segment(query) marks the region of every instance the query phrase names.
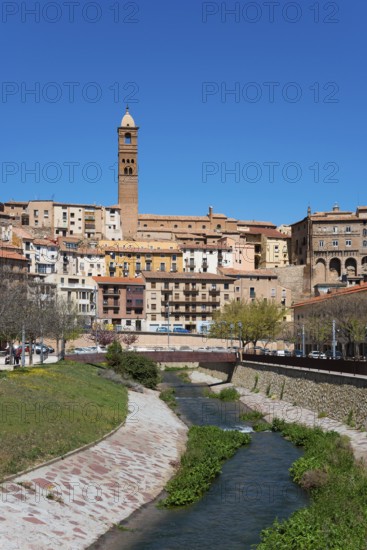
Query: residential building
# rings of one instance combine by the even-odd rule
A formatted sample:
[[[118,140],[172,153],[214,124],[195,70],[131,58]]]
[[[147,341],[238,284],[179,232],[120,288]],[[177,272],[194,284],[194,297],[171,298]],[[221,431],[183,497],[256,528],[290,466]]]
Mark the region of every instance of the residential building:
[[[187,329],[195,332],[202,321],[209,321],[213,319],[213,315],[233,299],[234,294],[233,287],[233,280],[225,276],[211,273],[197,273],[193,272],[183,273],[171,273],[142,271],[142,276],[145,282],[145,301],[146,323],[147,329],[153,331],[162,326],[178,327]]]
[[[237,301],[245,301],[264,300],[276,303],[285,308],[284,317],[284,321],[292,321],[292,312],[291,308],[292,302],[292,293],[290,289],[283,286],[279,281],[277,274],[270,269],[261,269],[245,272],[233,269],[222,268],[220,272],[228,277],[235,278],[234,283],[234,299]]]
[[[139,276],[142,271],[158,271],[171,272],[182,271],[183,267],[182,260],[182,251],[177,243],[170,241],[100,241],[99,248],[105,252],[105,268],[110,277],[128,277],[133,278]]]
[[[117,330],[129,329],[139,331],[145,329],[145,311],[144,304],[145,284],[143,278],[113,277],[93,277],[98,292],[97,303],[97,319],[102,322],[109,325],[115,326]]]

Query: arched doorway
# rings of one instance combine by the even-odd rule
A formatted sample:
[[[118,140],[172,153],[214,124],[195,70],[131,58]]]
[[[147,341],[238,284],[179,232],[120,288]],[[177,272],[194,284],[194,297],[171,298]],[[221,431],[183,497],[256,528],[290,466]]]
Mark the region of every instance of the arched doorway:
[[[357,262],[355,258],[348,258],[345,262],[345,267],[347,275],[348,276],[352,276],[352,277],[357,275]]]
[[[332,258],[330,261],[329,265],[329,269],[330,275],[333,280],[337,280],[341,275],[341,262],[339,258]]]
[[[326,264],[325,260],[321,259],[316,260],[315,269],[315,277],[316,283],[322,283],[326,282]]]

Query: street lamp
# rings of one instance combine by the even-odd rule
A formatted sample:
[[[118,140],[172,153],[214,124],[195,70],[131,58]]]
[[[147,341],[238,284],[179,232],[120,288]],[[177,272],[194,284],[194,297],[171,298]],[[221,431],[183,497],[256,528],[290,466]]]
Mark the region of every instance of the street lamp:
[[[169,307],[169,303],[167,300],[166,307],[167,325],[168,325],[167,338],[168,347],[169,349],[170,339],[170,318],[169,316],[170,312]]]
[[[232,322],[230,325],[230,333],[231,347],[233,347],[233,330],[235,325]]]
[[[239,353],[240,361],[242,358],[242,325],[243,327],[242,322],[238,322],[237,325],[238,325],[239,333]]]
[[[336,348],[337,344],[336,335],[336,322],[333,318],[332,323],[332,358],[335,359],[336,355]]]

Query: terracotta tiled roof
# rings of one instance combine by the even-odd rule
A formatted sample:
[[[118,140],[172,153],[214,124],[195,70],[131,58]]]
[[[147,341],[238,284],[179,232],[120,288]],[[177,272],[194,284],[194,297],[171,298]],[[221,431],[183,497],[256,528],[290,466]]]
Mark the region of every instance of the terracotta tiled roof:
[[[181,280],[187,280],[214,281],[218,281],[230,282],[230,279],[222,275],[215,274],[209,273],[185,272],[180,273],[172,272],[164,272],[156,271],[158,272],[148,271],[142,271],[142,275],[145,279],[150,280],[157,279],[162,280],[166,279]]]
[[[135,278],[113,277],[102,277],[104,276],[99,277],[95,276],[97,277],[92,277],[95,282],[103,284],[104,283],[109,283],[107,284],[113,283],[117,285],[122,284],[131,284],[144,285],[145,281],[141,278]]]
[[[263,227],[273,228],[277,227],[271,222],[252,220],[239,220],[237,223],[238,226],[250,226]]]
[[[35,239],[33,243],[34,245],[47,246],[54,246],[52,247],[59,246],[54,242],[50,240],[42,239]]]
[[[277,278],[277,274],[273,270],[269,269],[262,269],[247,271],[243,271],[232,268],[219,268],[219,270],[222,274],[230,276],[247,277],[273,277]]]
[[[186,244],[181,244],[179,245],[181,250],[185,249],[202,250],[219,250],[232,251],[232,250],[231,246],[227,245],[227,246],[217,243],[219,244],[190,244],[184,245]]]
[[[290,236],[280,232],[278,230],[270,228],[254,227],[249,229],[249,231],[246,231],[244,234],[256,235],[261,234],[265,236],[270,238],[285,239],[290,239]]]
[[[5,259],[21,261],[26,262],[28,261],[27,258],[26,258],[20,254],[19,253],[0,249],[0,259]]]
[[[341,289],[337,289],[330,293],[311,298],[307,300],[297,303],[292,306],[294,308],[307,306],[320,303],[324,301],[332,299],[336,297],[354,295],[352,294],[357,294],[361,292],[367,292],[367,283],[362,283],[346,288]]]

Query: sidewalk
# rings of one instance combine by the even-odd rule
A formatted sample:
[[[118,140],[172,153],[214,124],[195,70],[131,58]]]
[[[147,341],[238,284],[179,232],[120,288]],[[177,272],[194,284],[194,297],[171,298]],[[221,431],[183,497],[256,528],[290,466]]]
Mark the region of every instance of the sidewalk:
[[[129,392],[129,415],[124,426],[105,440],[86,450],[33,471],[1,485],[0,518],[0,547],[9,550],[53,550],[59,548],[66,550],[79,550],[87,547],[114,525],[127,517],[139,507],[155,498],[159,494],[175,471],[174,467],[184,449],[187,428],[153,391],[145,390],[144,394]]]
[[[27,355],[25,358],[25,367],[31,367],[37,365],[37,366],[41,364],[41,360],[40,355],[34,353],[33,358],[33,365],[28,365],[29,358]],[[0,371],[7,371],[12,370],[14,369],[14,365],[6,365],[5,362],[5,357],[0,357]],[[45,364],[57,363],[59,360],[57,355],[50,355],[42,362]]]

